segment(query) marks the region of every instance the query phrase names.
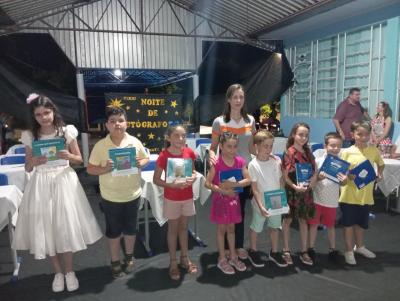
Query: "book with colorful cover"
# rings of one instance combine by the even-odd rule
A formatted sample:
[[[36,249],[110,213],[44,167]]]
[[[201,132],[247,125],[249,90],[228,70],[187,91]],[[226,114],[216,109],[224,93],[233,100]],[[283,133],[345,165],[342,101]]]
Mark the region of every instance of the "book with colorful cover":
[[[167,173],[166,182],[169,183],[177,182],[178,183],[182,183],[186,182],[186,179],[192,177],[192,159],[176,158],[168,158],[167,165]]]
[[[127,148],[115,148],[109,150],[109,156],[113,163],[113,168],[112,173],[111,171],[112,176],[121,176],[133,174],[138,174],[138,169],[136,165],[136,148],[132,147]]]
[[[278,190],[273,190],[264,192],[264,199],[265,207],[270,215],[274,215],[287,214],[289,211],[289,206],[288,206],[286,193],[284,189],[276,189]]]
[[[365,160],[354,168],[349,171],[349,174],[351,174],[355,176],[354,182],[357,188],[361,189],[376,179],[376,174],[375,170],[373,166],[370,162],[369,160]]]
[[[313,169],[311,163],[296,163],[295,166],[296,175],[296,179],[297,185],[299,185],[308,186],[310,182],[310,178],[312,177],[313,173]]]
[[[219,175],[220,181],[221,183],[225,181],[237,182],[243,179],[243,176],[242,169],[230,169],[232,170],[221,171]],[[243,192],[243,187],[236,187],[234,188],[235,192],[239,193]]]
[[[327,156],[322,165],[319,171],[320,172],[324,172],[326,178],[336,183],[340,183],[337,177],[338,173],[347,174],[348,170],[350,166],[350,163],[344,160],[343,160],[336,156],[329,154],[327,154]]]
[[[48,159],[46,165],[59,166],[66,165],[70,164],[68,160],[62,159],[57,158],[57,153],[60,151],[65,149],[65,140],[62,138],[57,138],[53,139],[34,140],[32,143],[32,150],[33,156],[37,157],[44,156]]]

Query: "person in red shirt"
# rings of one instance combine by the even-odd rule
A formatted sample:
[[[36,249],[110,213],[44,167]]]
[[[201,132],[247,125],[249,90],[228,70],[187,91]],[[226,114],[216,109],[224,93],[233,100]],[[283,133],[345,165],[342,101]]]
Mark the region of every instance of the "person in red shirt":
[[[179,237],[179,242],[181,253],[179,266],[186,270],[191,274],[197,273],[197,266],[190,261],[188,257],[188,217],[195,214],[192,185],[196,177],[196,172],[194,166],[195,154],[190,148],[186,147],[186,129],[181,125],[176,125],[168,128],[165,138],[166,140],[165,147],[161,152],[157,160],[153,180],[155,184],[164,188],[164,202],[163,211],[164,217],[168,219],[168,231],[167,238],[170,257],[169,275],[172,280],[180,280],[180,274],[177,262],[176,255],[177,242]],[[191,164],[192,175],[185,177],[185,170],[187,164]],[[166,178],[162,179],[163,170]]]

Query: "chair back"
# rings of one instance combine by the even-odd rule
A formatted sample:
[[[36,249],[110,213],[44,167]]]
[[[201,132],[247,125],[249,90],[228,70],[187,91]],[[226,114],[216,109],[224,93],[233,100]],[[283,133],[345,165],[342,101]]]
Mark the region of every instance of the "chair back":
[[[212,142],[213,141],[209,138],[200,138],[196,140],[196,148],[201,144],[211,144]]]
[[[14,150],[15,155],[16,154],[25,154],[25,146],[22,146],[17,148]]]
[[[24,164],[25,162],[25,155],[17,155],[13,156],[6,156],[1,158],[0,160],[0,164],[3,165],[21,164]]]
[[[156,166],[156,161],[149,161],[149,163],[141,170],[144,171],[154,171]]]
[[[324,144],[320,143],[316,143],[316,144],[311,145],[311,149],[312,153],[319,149],[324,149]]]

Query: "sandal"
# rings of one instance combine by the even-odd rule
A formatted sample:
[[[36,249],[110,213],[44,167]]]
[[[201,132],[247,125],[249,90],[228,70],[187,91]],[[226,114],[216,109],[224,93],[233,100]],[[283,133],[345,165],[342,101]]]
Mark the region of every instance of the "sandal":
[[[192,274],[196,274],[198,271],[198,267],[192,262],[188,259],[188,256],[181,256],[180,259],[179,267],[180,267],[188,272],[186,273]],[[186,259],[186,260],[183,259],[187,258]]]
[[[289,265],[293,265],[293,260],[291,254],[292,253],[288,250],[285,251],[284,249],[282,252],[282,257],[286,262]]]
[[[169,271],[169,275],[171,279],[171,280],[178,281],[180,280],[180,272],[176,263],[176,259],[173,260],[172,259],[170,264]],[[175,264],[171,264],[171,263],[175,262]]]
[[[305,251],[300,253],[300,260],[301,260],[303,264],[311,266],[313,265],[313,261],[310,257],[307,251]]]

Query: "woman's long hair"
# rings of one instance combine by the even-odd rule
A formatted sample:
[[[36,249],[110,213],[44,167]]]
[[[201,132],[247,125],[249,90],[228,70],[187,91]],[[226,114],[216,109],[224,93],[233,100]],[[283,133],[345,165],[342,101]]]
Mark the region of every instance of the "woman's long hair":
[[[294,137],[299,127],[304,127],[308,129],[308,130],[310,134],[310,128],[308,124],[307,123],[299,122],[300,123],[296,123],[292,128],[287,140],[286,149],[287,151],[294,143]],[[311,155],[311,151],[308,145],[309,139],[309,137],[307,141],[303,146],[303,148],[307,157],[309,158],[313,157]]]
[[[391,117],[392,114],[391,109],[388,103],[384,101],[380,101],[379,104],[381,104],[383,109],[383,114],[385,120],[387,117]],[[375,117],[379,117],[379,113],[378,112],[375,116]]]
[[[29,103],[31,118],[32,134],[35,140],[39,139],[40,125],[35,118],[35,111],[38,107],[42,106],[53,111],[54,118],[53,120],[53,124],[56,130],[56,136],[62,136],[64,135],[63,131],[63,127],[65,124],[58,109],[51,99],[43,95],[39,95],[38,97],[33,100]]]
[[[231,119],[231,115],[230,117],[231,111],[231,107],[229,102],[228,101],[233,95],[237,90],[242,90],[244,94],[244,89],[242,85],[238,84],[232,84],[232,85],[228,87],[226,94],[226,100],[224,109],[223,113],[223,117],[225,122],[229,122]],[[240,113],[245,122],[250,122],[250,120],[247,114],[245,102],[242,107]]]

